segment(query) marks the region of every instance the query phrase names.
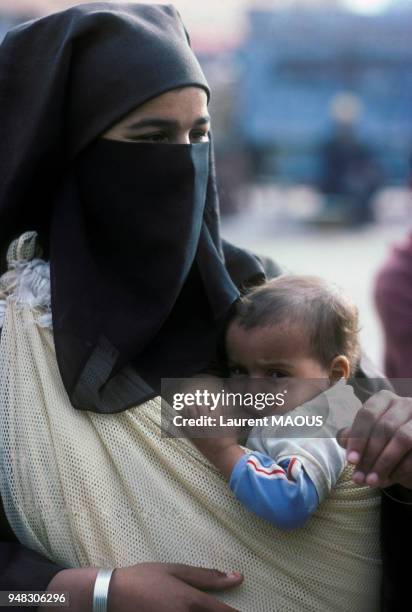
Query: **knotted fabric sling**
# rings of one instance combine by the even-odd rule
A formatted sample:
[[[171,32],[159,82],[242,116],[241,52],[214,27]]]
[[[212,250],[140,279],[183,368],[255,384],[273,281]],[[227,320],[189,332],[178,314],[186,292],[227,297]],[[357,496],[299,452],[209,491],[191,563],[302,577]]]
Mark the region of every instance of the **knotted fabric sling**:
[[[179,562],[230,570],[235,568],[245,573],[244,586],[217,596],[244,612],[300,611],[332,612],[374,612],[378,609],[381,568],[378,537],[380,498],[379,490],[353,485],[350,468],[346,468],[337,486],[304,528],[291,532],[283,532],[250,514],[235,500],[223,478],[188,440],[162,438],[160,432],[160,400],[156,398],[119,414],[102,414],[74,409],[64,388],[56,362],[50,317],[47,263],[36,257],[35,241],[25,237],[24,249],[15,244],[9,251],[10,270],[1,279],[0,311],[4,316],[0,352],[0,490],[9,522],[21,543],[66,566],[121,566],[149,561]]]

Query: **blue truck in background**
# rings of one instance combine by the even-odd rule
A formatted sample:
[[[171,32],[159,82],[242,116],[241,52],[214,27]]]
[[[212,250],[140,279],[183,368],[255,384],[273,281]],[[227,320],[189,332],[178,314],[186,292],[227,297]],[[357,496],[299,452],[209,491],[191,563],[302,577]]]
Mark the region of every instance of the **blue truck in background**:
[[[252,155],[257,175],[286,183],[317,183],[322,171],[322,145],[332,134],[335,126],[330,110],[334,98],[344,91],[358,97],[362,109],[353,128],[358,139],[368,147],[378,161],[384,185],[402,185],[408,180],[412,141],[412,11],[389,12],[378,16],[364,16],[346,12],[300,10],[254,10],[249,12],[249,30],[243,45],[235,52],[238,71],[232,131],[240,135],[243,145]]]

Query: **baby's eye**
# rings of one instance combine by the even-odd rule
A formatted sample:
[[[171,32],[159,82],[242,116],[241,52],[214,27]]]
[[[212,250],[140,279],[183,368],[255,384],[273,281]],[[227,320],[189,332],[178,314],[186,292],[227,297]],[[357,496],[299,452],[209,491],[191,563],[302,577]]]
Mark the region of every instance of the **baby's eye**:
[[[279,378],[288,377],[289,375],[287,372],[278,370],[271,369],[266,372],[266,377],[272,378],[275,379]]]
[[[247,372],[242,368],[238,367],[230,367],[229,370],[229,376],[232,378],[239,377],[243,377],[247,376]]]

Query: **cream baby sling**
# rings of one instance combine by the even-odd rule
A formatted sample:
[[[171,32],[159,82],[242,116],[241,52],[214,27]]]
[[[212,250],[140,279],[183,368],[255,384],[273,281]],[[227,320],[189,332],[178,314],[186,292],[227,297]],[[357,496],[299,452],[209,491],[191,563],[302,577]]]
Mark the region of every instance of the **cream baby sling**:
[[[117,415],[101,415],[73,410],[63,387],[56,362],[51,328],[48,265],[35,257],[35,234],[27,233],[9,249],[10,271],[0,280],[0,327],[4,316],[0,352],[0,490],[8,520],[21,543],[66,566],[122,566],[145,561],[170,561],[244,572],[246,582],[237,589],[218,596],[243,612],[374,612],[378,609],[381,567],[378,541],[380,494],[369,488],[355,486],[350,479],[350,469],[346,468],[337,486],[304,528],[291,532],[283,532],[248,513],[234,498],[225,481],[211,464],[185,439],[169,439],[160,437],[160,401],[156,399]]]

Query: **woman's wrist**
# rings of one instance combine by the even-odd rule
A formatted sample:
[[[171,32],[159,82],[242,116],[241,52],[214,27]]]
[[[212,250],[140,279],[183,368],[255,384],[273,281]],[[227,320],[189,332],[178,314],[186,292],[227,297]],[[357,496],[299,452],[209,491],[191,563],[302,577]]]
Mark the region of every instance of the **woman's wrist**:
[[[74,612],[92,612],[94,586],[99,568],[78,568],[62,570],[55,575],[47,587],[48,591],[68,592],[69,597],[69,605],[66,610]],[[40,607],[38,611],[51,612],[54,608],[49,607],[45,608]]]
[[[104,568],[98,571],[94,586],[93,597],[92,612],[108,612],[108,598],[110,585],[114,569]]]

